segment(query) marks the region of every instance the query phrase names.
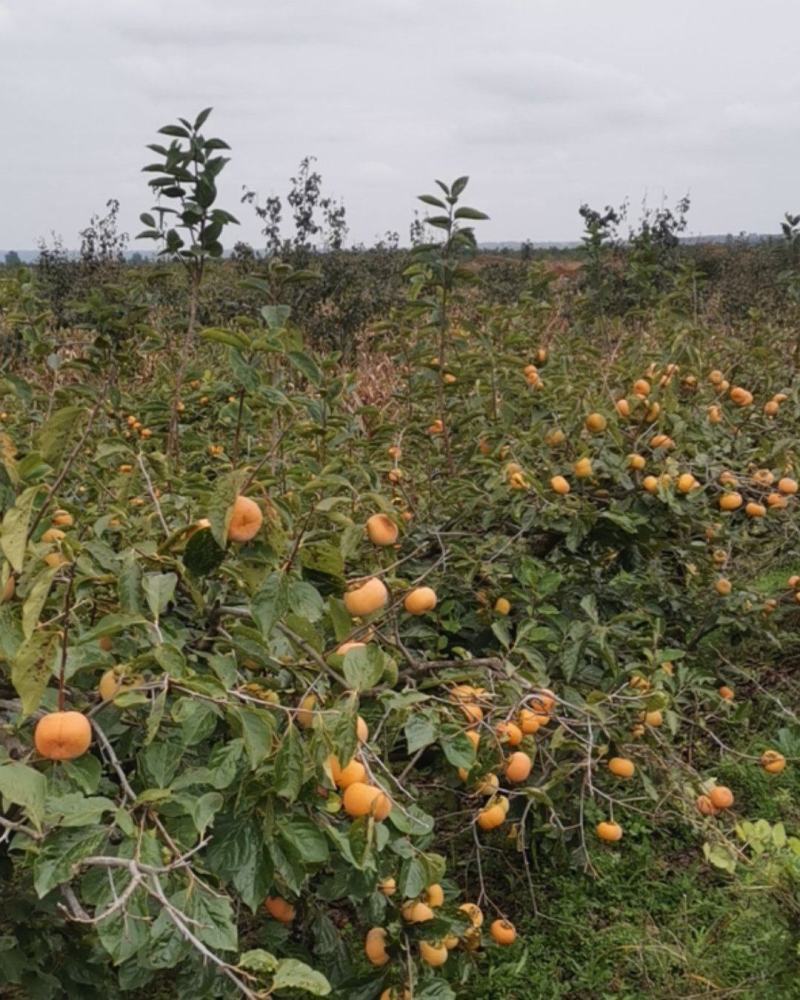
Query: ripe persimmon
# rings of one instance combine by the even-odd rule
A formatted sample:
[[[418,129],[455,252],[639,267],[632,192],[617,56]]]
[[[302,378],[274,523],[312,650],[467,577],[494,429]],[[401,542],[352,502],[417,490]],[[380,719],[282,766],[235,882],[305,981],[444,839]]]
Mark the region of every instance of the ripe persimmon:
[[[607,420],[602,414],[594,412],[588,415],[585,420],[585,428],[592,433],[602,433],[607,428]]]
[[[376,821],[381,821],[389,815],[392,807],[391,801],[386,793],[380,788],[362,781],[355,781],[346,787],[342,801],[344,810],[349,816],[354,817],[373,815]]]
[[[529,777],[532,767],[532,761],[528,754],[521,751],[517,751],[509,756],[505,765],[505,774],[508,780],[513,783],[520,783],[524,781]]]
[[[501,805],[499,800],[495,800],[479,811],[477,818],[478,825],[482,830],[487,831],[494,829],[502,825],[506,818],[507,810]]]
[[[767,773],[774,774],[782,773],[786,766],[786,759],[784,755],[775,750],[766,750],[762,755],[760,761],[762,767]]]
[[[388,515],[381,513],[376,513],[369,517],[366,523],[366,528],[370,541],[374,544],[380,546],[385,546],[392,545],[398,540],[399,532],[397,525]]]
[[[426,586],[411,589],[405,596],[403,603],[404,608],[409,614],[418,615],[424,614],[434,609],[437,603],[437,595],[433,588]]]
[[[620,778],[629,779],[635,774],[635,765],[633,761],[629,759],[620,757],[613,757],[608,762],[608,768],[611,773]]]
[[[39,720],[34,731],[34,742],[37,750],[43,757],[53,760],[71,760],[79,757],[88,750],[92,739],[91,725],[87,717],[80,712],[71,710],[48,713]]]
[[[489,931],[490,935],[495,942],[502,946],[509,946],[514,943],[517,935],[514,925],[509,921],[502,919],[497,919],[492,922]]]
[[[286,900],[280,897],[267,897],[264,903],[264,907],[274,919],[284,924],[290,924],[295,918],[296,912],[295,907]]]
[[[383,966],[389,962],[390,957],[386,950],[387,938],[387,933],[385,929],[381,927],[373,927],[367,933],[364,948],[367,959],[373,965],[379,967]]]
[[[556,475],[551,478],[550,483],[551,488],[559,495],[567,495],[570,491],[570,485],[564,476]]]
[[[721,785],[715,785],[708,793],[708,797],[716,809],[723,810],[731,807],[734,802],[734,796],[732,792],[728,787]]]
[[[263,521],[263,514],[258,504],[250,498],[238,495],[233,505],[233,510],[228,529],[228,540],[240,543],[251,541],[258,533]]]
[[[620,840],[623,835],[623,830],[621,826],[615,822],[611,821],[600,821],[596,827],[596,833],[599,839],[608,842],[615,842]]]
[[[364,582],[346,592],[344,596],[344,603],[347,610],[353,617],[362,617],[373,613],[386,605],[389,597],[385,584],[377,577],[371,577]]]
[[[448,949],[442,941],[430,942],[423,940],[419,942],[420,959],[430,967],[439,967],[446,963],[449,956]]]

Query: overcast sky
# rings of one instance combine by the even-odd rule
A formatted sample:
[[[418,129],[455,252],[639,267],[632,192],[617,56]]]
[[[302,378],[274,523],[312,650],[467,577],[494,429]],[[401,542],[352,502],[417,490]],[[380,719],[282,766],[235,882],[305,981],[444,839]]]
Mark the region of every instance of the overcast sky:
[[[112,196],[121,199],[124,228],[134,231],[151,201],[142,167],[158,126],[214,105],[208,129],[230,142],[233,158],[222,179],[220,204],[241,217],[239,237],[258,242],[252,209],[238,204],[243,183],[266,194],[283,194],[301,156],[315,154],[326,192],[344,199],[353,240],[368,241],[393,228],[406,240],[417,194],[432,189],[432,178],[470,174],[469,202],[492,215],[478,230],[481,240],[568,240],[580,236],[579,205],[648,201],[652,206],[691,193],[691,232],[775,231],[785,210],[800,211],[800,63],[800,2],[794,0],[361,0],[0,0],[0,248],[29,248],[53,229],[75,247],[79,228]]]

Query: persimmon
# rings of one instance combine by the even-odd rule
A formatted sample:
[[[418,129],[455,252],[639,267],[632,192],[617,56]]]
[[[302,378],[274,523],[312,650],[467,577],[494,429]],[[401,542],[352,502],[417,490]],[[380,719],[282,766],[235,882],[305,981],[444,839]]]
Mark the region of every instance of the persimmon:
[[[377,546],[385,546],[392,545],[397,541],[399,534],[399,530],[396,524],[388,515],[381,513],[377,513],[370,516],[366,523],[366,528],[370,541]]]
[[[70,527],[74,525],[74,519],[71,513],[62,509],[57,509],[51,517],[51,524],[54,526],[59,528]]]
[[[561,429],[554,429],[548,433],[545,438],[545,443],[552,448],[558,447],[564,443],[567,437]]]
[[[698,487],[699,485],[694,476],[690,473],[683,473],[678,478],[676,484],[676,489],[683,494],[687,494]]]
[[[529,777],[532,767],[532,761],[530,757],[526,752],[518,751],[509,756],[506,762],[504,770],[508,780],[513,783],[520,783],[524,781]]]
[[[775,509],[785,509],[788,505],[787,497],[781,493],[775,492],[770,492],[766,498],[766,504],[768,508]]]
[[[762,518],[766,515],[767,511],[765,506],[757,502],[749,501],[745,507],[745,513],[752,518]]]
[[[91,725],[87,717],[76,710],[50,712],[38,721],[34,731],[34,743],[37,750],[43,757],[53,760],[71,760],[79,757],[87,751],[92,742],[92,732]]]
[[[594,412],[588,415],[585,420],[585,428],[592,433],[602,433],[607,428],[607,420],[602,414]]]
[[[497,919],[492,922],[489,931],[490,935],[495,942],[502,946],[510,946],[516,939],[517,934],[514,925],[510,922],[504,919]]]
[[[656,709],[645,712],[643,719],[645,724],[653,728],[659,728],[663,723],[663,716],[661,710]]]
[[[351,649],[365,648],[367,644],[361,641],[351,640],[353,641],[347,641],[339,645],[336,650],[336,655],[345,656]]]
[[[62,541],[66,536],[64,531],[55,527],[50,527],[41,535],[41,541],[45,543],[50,544]]]
[[[511,746],[517,746],[522,742],[523,734],[521,730],[515,723],[508,721],[503,721],[498,724],[496,728],[496,733],[501,742],[506,743]]]
[[[646,459],[641,455],[637,453],[632,453],[627,456],[627,464],[629,468],[635,471],[642,471],[646,466]]]
[[[238,495],[233,505],[233,509],[228,529],[228,539],[233,542],[242,543],[250,541],[258,534],[263,522],[263,514],[258,504],[250,498]]]
[[[723,700],[732,701],[734,700],[734,690],[730,687],[726,685],[723,685],[719,688],[718,692],[720,696]]]
[[[344,810],[349,816],[354,817],[373,815],[376,821],[381,821],[389,815],[392,807],[391,801],[386,793],[380,788],[362,781],[355,781],[347,786],[344,792],[342,802]]]
[[[268,913],[276,920],[284,924],[289,924],[295,919],[296,913],[295,907],[286,900],[281,897],[268,897],[263,904]]]
[[[488,797],[494,795],[497,791],[499,787],[499,779],[497,775],[493,773],[489,773],[482,777],[476,787],[478,793]]]
[[[382,608],[387,604],[389,597],[388,591],[384,583],[377,577],[371,577],[364,582],[347,591],[344,596],[344,603],[347,610],[353,617],[362,617],[373,613]]]
[[[409,923],[423,923],[434,919],[435,915],[433,909],[425,902],[412,900],[404,904],[401,911],[404,920]]]
[[[556,704],[556,696],[550,689],[539,689],[530,700],[530,705],[533,710],[541,715],[549,715],[554,711]]]
[[[710,405],[707,410],[709,422],[716,425],[722,421],[722,411],[718,405]]]
[[[600,821],[596,827],[596,833],[599,839],[608,842],[617,842],[623,837],[623,830],[621,826],[615,822],[611,821]]]
[[[510,613],[511,605],[507,598],[503,597],[498,597],[494,606],[494,611],[499,615],[505,617]]]
[[[779,492],[785,495],[793,495],[797,493],[798,487],[797,481],[790,477],[782,477],[777,484],[777,488]]]
[[[506,811],[501,804],[499,800],[497,800],[480,810],[477,817],[477,821],[478,825],[482,830],[487,831],[498,828],[505,821],[506,815]]]
[[[753,397],[752,393],[740,386],[734,386],[729,393],[730,398],[737,406],[744,407],[751,405],[753,401]]]
[[[652,475],[647,475],[642,481],[642,486],[644,490],[654,495],[658,490],[659,482],[657,478]]]
[[[119,693],[124,684],[123,675],[116,668],[111,668],[102,674],[98,687],[98,691],[103,701],[110,701]]]
[[[761,766],[767,773],[774,774],[782,773],[786,766],[786,759],[784,755],[777,751],[772,749],[764,751],[760,759]]]
[[[570,485],[564,476],[560,475],[555,475],[550,480],[550,485],[554,492],[560,495],[567,495],[570,491]]]
[[[385,965],[389,962],[390,957],[386,949],[387,939],[387,933],[385,929],[381,927],[373,927],[367,933],[364,948],[367,959],[373,966],[380,967]]]
[[[592,462],[588,457],[584,457],[575,462],[573,468],[574,475],[578,478],[588,478],[592,476],[593,471]]]
[[[541,724],[539,714],[527,708],[522,708],[518,715],[518,724],[523,733],[527,735],[534,734],[539,730]]]
[[[433,588],[426,586],[411,589],[405,596],[403,602],[403,606],[408,613],[414,615],[422,615],[434,609],[437,603],[437,595]]]
[[[464,735],[468,738],[476,752],[480,741],[480,734],[475,730],[466,730]]]
[[[623,398],[619,398],[615,403],[616,412],[621,416],[625,418],[629,417],[631,412],[630,405],[627,399]]]
[[[626,779],[633,777],[635,770],[635,765],[633,761],[627,758],[618,757],[614,757],[608,760],[608,769],[615,776]]]
[[[716,808],[708,795],[702,794],[696,798],[695,804],[697,809],[700,814],[706,816],[713,816],[717,814],[719,810]]]
[[[731,807],[734,802],[734,796],[732,792],[728,787],[721,785],[715,785],[708,793],[708,797],[716,809],[723,810]]]
[[[423,895],[424,902],[432,908],[440,908],[444,903],[444,892],[442,886],[436,882],[427,887]]]
[[[484,715],[483,710],[480,705],[468,702],[464,702],[459,705],[462,711],[470,723],[477,724],[483,720]]]
[[[484,919],[483,912],[477,904],[470,902],[465,902],[458,907],[459,911],[466,915],[472,927],[479,928],[483,925]]]
[[[730,594],[732,590],[732,586],[731,581],[723,577],[716,580],[715,584],[715,588],[718,594],[722,596],[726,596]]]
[[[397,892],[397,884],[395,878],[390,876],[387,876],[378,883],[378,889],[384,896],[391,897]]]
[[[650,395],[651,385],[647,380],[643,379],[638,379],[633,386],[633,393],[640,398],[645,398]]]
[[[351,785],[357,782],[364,783],[367,775],[364,765],[358,760],[354,758],[349,761],[344,767],[340,766],[338,759],[335,755],[329,755],[328,761],[332,777],[335,785],[340,789],[345,790]]]
[[[448,950],[442,941],[430,942],[423,940],[419,942],[420,959],[430,967],[439,967],[445,964],[449,956]]]
[[[297,724],[302,728],[307,729],[313,726],[316,715],[316,711],[318,704],[318,698],[313,692],[304,696],[301,700],[295,716]]]
[[[365,720],[360,716],[358,716],[356,722],[356,734],[359,743],[366,743],[369,738],[369,728]]]

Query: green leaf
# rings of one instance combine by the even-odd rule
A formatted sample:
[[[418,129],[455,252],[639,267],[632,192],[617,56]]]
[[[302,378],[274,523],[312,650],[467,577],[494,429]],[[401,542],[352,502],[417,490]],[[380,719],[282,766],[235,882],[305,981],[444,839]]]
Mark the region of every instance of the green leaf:
[[[367,690],[374,687],[380,680],[383,674],[384,666],[383,654],[379,648],[373,644],[349,650],[344,657],[343,666],[343,673],[349,687],[355,690]]]
[[[116,811],[116,804],[106,797],[100,796],[89,797],[77,792],[55,796],[48,796],[46,803],[46,811],[48,824],[63,827],[80,827],[98,824],[101,820],[104,813]]]
[[[36,829],[40,830],[45,813],[46,783],[45,776],[33,768],[19,762],[11,762],[0,765],[0,795],[6,801],[20,806],[25,809],[29,819]]]
[[[185,548],[183,559],[185,565],[191,574],[200,577],[207,576],[217,569],[224,559],[225,551],[217,544],[209,527],[193,532]]]
[[[287,351],[286,356],[291,363],[315,386],[319,386],[322,381],[322,374],[313,359],[307,353],[296,351]]]
[[[219,478],[216,482],[208,506],[208,516],[211,526],[212,535],[218,546],[224,550],[227,545],[228,529],[233,511],[233,506],[245,477],[245,472],[237,470]]]
[[[291,612],[311,622],[316,622],[322,617],[324,609],[324,602],[316,588],[306,581],[294,579],[289,584],[288,604]]]
[[[95,625],[80,636],[77,641],[79,645],[95,642],[103,637],[116,635],[136,625],[146,624],[147,620],[139,614],[123,613],[112,613],[101,618]]]
[[[260,311],[263,318],[269,328],[274,331],[281,330],[286,324],[291,313],[291,308],[287,305],[267,305],[262,307]]]
[[[423,709],[423,711],[411,714],[407,719],[404,726],[404,734],[407,742],[408,752],[411,755],[434,742],[437,734],[437,720],[432,712]]]
[[[490,216],[476,209],[464,206],[457,209],[454,214],[454,218],[457,220],[463,219],[474,220],[488,220]]]
[[[297,989],[316,996],[327,996],[331,991],[331,985],[324,975],[297,959],[286,958],[279,961],[277,970],[274,974],[272,985],[272,990],[291,989]]]
[[[268,892],[273,876],[272,867],[265,849],[263,833],[254,821],[240,816],[229,815],[219,817],[215,823],[213,839],[206,852],[206,860],[211,870],[220,877],[230,882],[254,914],[262,904]]]
[[[274,719],[268,710],[244,706],[232,706],[228,711],[237,723],[244,741],[244,745],[253,771],[267,757],[271,749],[275,728]]]
[[[305,864],[323,864],[327,862],[329,857],[329,847],[324,833],[310,820],[299,817],[286,815],[280,819],[280,834],[282,839],[291,844]]]
[[[275,972],[278,966],[278,959],[272,954],[261,948],[250,950],[241,954],[237,963],[240,968],[262,975],[269,976]]]
[[[440,735],[439,741],[446,758],[452,766],[469,770],[475,762],[475,748],[463,731],[458,731]]]
[[[222,330],[217,327],[208,327],[200,331],[200,338],[216,344],[227,344],[228,347],[234,347],[238,350],[243,351],[247,350],[250,344],[247,338],[231,330]]]
[[[73,866],[83,858],[98,853],[107,840],[108,829],[86,828],[76,829],[64,829],[48,835],[46,845],[34,861],[34,887],[40,899],[58,885],[69,880],[73,873]]]
[[[146,574],[142,580],[142,585],[148,605],[155,620],[157,621],[168,605],[173,599],[178,579],[177,574],[171,572],[162,574],[154,573]]]
[[[22,619],[22,627],[25,638],[30,638],[39,622],[42,610],[47,600],[54,578],[59,571],[59,567],[47,567],[37,575],[28,593],[23,606]]]
[[[291,802],[296,799],[302,786],[304,774],[304,758],[303,745],[295,726],[290,723],[285,733],[275,761],[275,782],[277,794]]]
[[[71,405],[56,410],[40,428],[34,438],[36,450],[40,452],[43,459],[50,464],[54,462],[64,453],[67,442],[79,435],[83,420],[86,416],[86,411],[84,407]]]
[[[19,648],[12,664],[11,681],[22,702],[22,717],[28,716],[38,708],[44,691],[52,675],[53,658],[59,644],[59,637],[57,633],[36,630]]]
[[[252,614],[265,639],[269,637],[275,624],[287,613],[289,605],[289,582],[285,573],[281,571],[275,571],[269,575],[258,592],[253,599],[252,606]]]
[[[190,812],[193,821],[198,832],[201,837],[205,834],[205,830],[218,812],[222,809],[224,802],[222,795],[216,792],[208,792],[193,800]]]
[[[3,519],[0,535],[0,547],[16,572],[21,572],[23,566],[28,534],[32,515],[33,507],[41,488],[37,485],[28,488],[17,498],[14,506],[7,511]]]

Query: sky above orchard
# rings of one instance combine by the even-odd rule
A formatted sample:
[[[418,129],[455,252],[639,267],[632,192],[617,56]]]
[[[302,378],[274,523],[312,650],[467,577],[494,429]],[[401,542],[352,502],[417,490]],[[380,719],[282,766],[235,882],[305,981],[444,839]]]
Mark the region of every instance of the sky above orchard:
[[[629,198],[634,217],[645,198],[651,207],[691,194],[690,233],[776,232],[784,211],[800,211],[799,155],[800,67],[796,58],[800,21],[798,0],[671,0],[670,4],[629,0],[169,0],[0,0],[0,119],[3,139],[0,160],[0,249],[29,249],[52,230],[75,248],[79,229],[114,196],[121,201],[122,228],[135,233],[139,213],[153,204],[141,169],[158,126],[214,105],[207,130],[229,141],[233,159],[222,178],[220,203],[243,221],[235,236],[258,244],[258,225],[251,208],[238,204],[243,184],[265,195],[284,193],[301,157],[314,154],[325,192],[345,201],[351,241],[371,242],[393,229],[406,243],[416,195],[432,189],[434,179],[470,175],[467,201],[492,217],[478,228],[479,240],[570,240],[580,237],[579,204],[601,207]]]

